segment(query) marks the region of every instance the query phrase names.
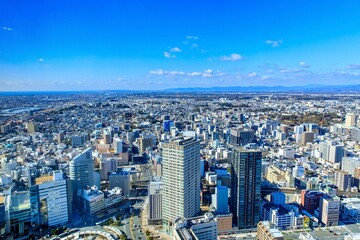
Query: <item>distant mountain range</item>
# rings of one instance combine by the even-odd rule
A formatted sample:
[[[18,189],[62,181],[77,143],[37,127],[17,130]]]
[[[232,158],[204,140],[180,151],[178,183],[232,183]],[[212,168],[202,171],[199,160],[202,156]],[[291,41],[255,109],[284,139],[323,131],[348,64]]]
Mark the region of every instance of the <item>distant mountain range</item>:
[[[101,92],[106,93],[121,93],[125,94],[132,93],[140,94],[163,93],[287,93],[354,93],[360,93],[360,84],[355,85],[317,85],[295,86],[290,87],[286,86],[238,86],[216,87],[211,87],[203,88],[199,87],[191,88],[173,88],[162,90],[112,90],[70,91],[30,91],[8,92],[0,92],[0,96],[16,96],[39,95],[51,95],[74,94],[88,94]]]
[[[163,92],[234,92],[232,93],[241,92],[249,92],[247,93],[256,92],[291,92],[318,93],[316,92],[325,93],[343,93],[360,92],[360,84],[356,85],[317,85],[295,86],[290,87],[282,86],[250,86],[244,87],[240,86],[220,87],[214,87],[202,88],[198,87],[194,88],[174,88],[163,90]]]

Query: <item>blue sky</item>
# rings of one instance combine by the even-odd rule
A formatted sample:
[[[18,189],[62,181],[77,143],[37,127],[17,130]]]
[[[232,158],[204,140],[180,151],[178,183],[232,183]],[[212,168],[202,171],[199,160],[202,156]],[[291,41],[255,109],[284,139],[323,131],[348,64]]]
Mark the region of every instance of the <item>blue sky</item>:
[[[61,90],[151,89],[163,89],[177,87],[246,86],[294,86],[312,84],[360,84],[360,1],[287,0],[261,1],[215,1],[131,0],[127,1],[117,0],[95,1],[35,0],[29,1],[3,0],[0,9],[0,91]]]

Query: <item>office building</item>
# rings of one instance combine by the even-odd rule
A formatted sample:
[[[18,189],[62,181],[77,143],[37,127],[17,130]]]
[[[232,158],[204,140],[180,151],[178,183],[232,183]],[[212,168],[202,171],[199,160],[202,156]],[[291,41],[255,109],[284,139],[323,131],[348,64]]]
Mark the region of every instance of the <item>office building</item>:
[[[139,140],[139,145],[140,149],[139,149],[141,153],[146,151],[147,148],[151,148],[155,146],[156,142],[156,137],[153,135],[146,135],[142,137]]]
[[[230,132],[229,140],[229,144],[233,146],[245,146],[246,144],[254,142],[255,138],[255,133],[253,130],[247,129],[231,129]]]
[[[340,200],[337,196],[332,197],[327,195],[325,195],[320,198],[319,217],[319,219],[323,225],[327,227],[334,226],[338,226],[339,219],[340,205]]]
[[[356,121],[355,116],[355,114],[353,113],[349,113],[347,114],[346,115],[345,124],[347,127],[351,127],[355,126],[355,119]]]
[[[342,159],[345,155],[344,147],[340,145],[331,145],[329,149],[329,162],[334,163],[342,162],[341,161]]]
[[[6,231],[7,233],[14,232],[19,234],[23,234],[26,230],[30,228],[31,222],[31,217],[30,196],[29,191],[23,191],[21,192],[14,192],[5,196],[5,207]]]
[[[274,192],[270,194],[270,199],[271,203],[278,205],[284,205],[286,200],[286,196],[285,193],[281,192]]]
[[[115,137],[113,141],[113,146],[114,152],[115,154],[119,154],[123,152],[123,143],[121,139],[117,137]]]
[[[214,209],[216,213],[221,213],[225,214],[228,213],[228,188],[225,186],[217,186],[215,189],[215,194],[212,194],[212,206]]]
[[[360,142],[360,128],[354,128],[356,127],[352,128],[350,134],[351,140],[358,142]]]
[[[70,189],[68,189],[69,184],[67,184],[67,180],[63,179],[63,173],[60,171],[54,171],[52,175],[48,175],[39,177],[35,179],[35,185],[30,186],[30,191],[32,211],[32,222],[41,225],[54,226],[65,225],[69,221],[69,217],[71,213],[70,208],[70,204],[69,199]]]
[[[151,224],[156,224],[160,222],[161,224],[162,214],[162,184],[164,184],[160,181],[151,181],[149,185],[148,196],[149,196],[148,215],[148,223]]]
[[[84,188],[83,195],[82,194],[83,201],[82,210],[86,213],[90,215],[91,215],[104,209],[105,205],[104,193],[101,191],[95,186],[93,186],[93,187],[85,189]]]
[[[321,154],[321,158],[327,161],[332,163],[336,163],[341,162],[342,159],[345,155],[345,151],[343,145],[339,145],[338,143],[334,141],[335,142],[329,141],[325,141],[327,142],[321,142],[319,146],[320,154]]]
[[[289,229],[287,228],[293,227],[297,225],[297,223],[296,219],[297,215],[292,209],[288,209],[283,205],[278,205],[271,203],[267,203],[262,206],[262,220],[264,220],[268,221],[274,226],[277,228],[282,229]]]
[[[345,191],[350,190],[352,183],[352,178],[351,174],[348,173],[344,171],[338,171],[336,172],[335,173],[335,179],[334,183],[338,188],[341,191]]]
[[[216,240],[218,235],[217,228],[217,222],[212,213],[208,212],[203,216],[186,219],[182,218],[175,222],[174,230],[174,234],[173,239],[178,240],[188,240],[192,239],[211,240]]]
[[[112,135],[110,130],[106,128],[106,129],[103,130],[103,140],[104,144],[111,144],[112,142]]]
[[[342,170],[354,176],[355,174],[355,169],[358,167],[360,167],[360,158],[356,157],[343,157],[342,160],[341,166],[341,170]]]
[[[129,194],[130,190],[130,172],[126,171],[119,171],[121,172],[116,172],[110,173],[108,177],[109,181],[109,188],[112,189],[117,187],[121,189],[122,189],[122,193],[126,195],[127,194]]]
[[[94,172],[93,168],[92,149],[88,148],[82,152],[70,161],[69,168],[69,172],[71,184],[72,192],[72,199],[76,202],[82,195],[82,191],[89,186],[93,186],[95,182]]]
[[[359,223],[360,223],[360,199],[358,198],[345,198],[341,201],[341,205],[340,209],[342,218],[345,219],[349,220],[350,222]]]
[[[356,167],[358,168],[355,168],[355,172],[353,176],[353,186],[359,188],[360,188],[360,167]]]
[[[312,132],[303,132],[301,138],[301,145],[305,146],[308,143],[313,143],[314,139],[314,133]]]
[[[108,180],[108,174],[112,173],[117,171],[117,159],[115,158],[105,158],[101,157],[100,162],[100,179],[103,180]]]
[[[261,175],[262,153],[261,151],[253,150],[247,150],[240,148],[234,148],[230,158],[231,162],[231,211],[233,215],[235,225],[240,229],[251,228],[255,228],[260,219],[261,191]]]
[[[86,141],[86,135],[84,134],[80,134],[82,135],[76,135],[72,136],[71,140],[72,139],[71,143],[72,141],[72,147],[80,147],[84,146],[84,145]]]
[[[216,214],[215,218],[217,222],[217,227],[218,233],[220,233],[227,232],[232,230],[232,225],[233,215],[230,213],[226,214]]]
[[[301,195],[301,207],[307,211],[311,214],[314,214],[314,211],[319,207],[320,203],[320,198],[324,195],[326,195],[323,192],[307,190],[302,190]]]
[[[173,139],[168,143],[163,144],[162,158],[163,158],[162,164],[163,168],[163,183],[162,212],[164,224],[172,224],[177,218],[182,217],[189,218],[195,216],[200,210],[200,142],[192,138],[186,138],[182,137],[182,138]]]

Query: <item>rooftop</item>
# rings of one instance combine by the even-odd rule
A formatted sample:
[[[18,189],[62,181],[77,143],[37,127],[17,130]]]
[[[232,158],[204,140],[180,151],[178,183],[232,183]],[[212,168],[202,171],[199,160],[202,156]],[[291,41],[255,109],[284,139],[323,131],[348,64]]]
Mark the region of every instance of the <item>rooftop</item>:
[[[35,179],[36,186],[37,185],[42,184],[48,182],[52,182],[53,180],[53,176],[51,175],[45,175],[40,177],[39,177]]]

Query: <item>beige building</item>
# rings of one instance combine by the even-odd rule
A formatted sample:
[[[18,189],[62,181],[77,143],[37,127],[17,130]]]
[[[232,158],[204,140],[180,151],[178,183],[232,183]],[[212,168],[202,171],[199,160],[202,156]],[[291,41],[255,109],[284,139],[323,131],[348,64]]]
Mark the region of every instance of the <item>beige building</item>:
[[[230,212],[230,214],[222,214],[216,215],[215,220],[216,218],[217,224],[218,233],[220,233],[232,230],[232,220],[233,216]]]
[[[305,146],[308,143],[313,143],[314,139],[314,132],[303,132],[302,134],[301,141],[301,145]]]
[[[319,218],[322,223],[323,224],[328,227],[329,226],[338,226],[339,219],[340,203],[340,199],[337,197],[333,197],[326,195],[325,195],[320,198],[320,207],[319,205],[320,212],[320,216]]]
[[[355,114],[353,113],[349,113],[346,115],[345,124],[346,126],[351,127],[355,126]]]
[[[27,123],[26,127],[28,132],[31,133],[38,132],[39,130],[39,128],[37,124],[33,122],[28,122],[30,123]]]
[[[257,230],[257,239],[260,240],[284,240],[284,236],[283,235],[279,230],[275,228],[271,228],[271,226],[270,222],[266,221],[261,221],[258,223]]]
[[[269,166],[271,167],[268,167],[266,176],[264,177],[270,182],[279,184],[284,187],[294,187],[294,178],[290,173],[290,172],[282,170],[277,167],[273,165]]]

